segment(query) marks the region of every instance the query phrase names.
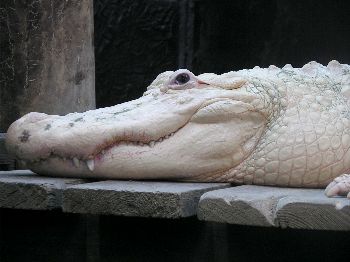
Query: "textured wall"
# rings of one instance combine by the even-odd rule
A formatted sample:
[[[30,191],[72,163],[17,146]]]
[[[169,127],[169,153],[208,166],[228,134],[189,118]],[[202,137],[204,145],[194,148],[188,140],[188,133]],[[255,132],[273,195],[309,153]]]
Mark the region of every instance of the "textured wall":
[[[276,16],[272,28],[273,34],[267,39],[266,46],[260,57],[263,64],[273,63],[280,65],[288,62],[300,66],[309,61],[314,60],[324,64],[328,63],[332,58],[344,63],[350,64],[350,1],[329,0],[317,1],[313,0],[299,1],[293,1],[283,0],[281,1],[276,1]]]
[[[256,65],[265,66],[272,64],[280,66],[289,63],[299,67],[312,59],[326,64],[334,58],[344,63],[350,63],[350,18],[349,14],[350,2],[327,0],[321,1],[309,0],[301,1],[279,0],[238,0],[234,1],[216,0],[140,0],[136,1],[118,0],[95,0],[96,85],[97,107],[112,105],[139,97],[145,90],[147,86],[160,72],[185,67],[197,73],[208,72],[222,73],[227,71],[252,67]]]
[[[157,74],[163,71],[177,68],[178,58],[179,16],[178,1],[150,0],[141,0],[137,1],[121,0],[94,0],[95,24],[96,86],[96,99],[99,107],[117,104],[121,102],[139,97],[145,90],[147,86]]]
[[[321,1],[309,0],[301,1],[279,0],[270,1],[253,0],[225,1],[221,0],[215,1],[204,0],[196,2],[196,25],[193,67],[195,72],[223,72],[234,69],[248,68],[256,65],[265,66],[272,64],[279,66],[289,63],[295,66],[300,66],[312,60],[325,64],[334,58],[344,63],[350,63],[350,2],[327,0]]]
[[[299,66],[311,60],[315,60],[325,63],[334,58],[344,63],[350,63],[350,34],[349,1],[326,1],[250,0],[227,1],[193,0],[94,0],[96,76],[96,98],[98,107],[108,106],[140,97],[148,85],[161,71],[187,67],[196,73],[207,72],[221,73],[229,70],[250,67],[255,65],[266,66],[270,64],[282,65],[288,63]],[[89,35],[92,31],[88,23],[78,24],[92,10],[85,4],[92,0],[44,1],[23,1],[1,0],[0,5],[0,95],[2,116],[0,120],[0,133],[17,116],[24,113],[24,109],[52,112],[58,104],[62,113],[83,110],[91,106],[91,93],[94,74],[90,71],[81,70],[84,66],[91,65],[91,55],[83,55],[90,51],[92,44],[82,45],[79,41],[84,30]],[[52,91],[52,96],[46,96],[46,90]],[[32,98],[34,104],[28,103]],[[74,104],[75,108],[69,106]]]
[[[18,1],[10,0],[0,0],[0,132],[6,132],[8,125],[24,114],[31,111],[38,111],[53,114],[63,114],[76,111],[84,111],[95,107],[94,80],[93,26],[92,0],[67,0],[63,1],[45,0]]]

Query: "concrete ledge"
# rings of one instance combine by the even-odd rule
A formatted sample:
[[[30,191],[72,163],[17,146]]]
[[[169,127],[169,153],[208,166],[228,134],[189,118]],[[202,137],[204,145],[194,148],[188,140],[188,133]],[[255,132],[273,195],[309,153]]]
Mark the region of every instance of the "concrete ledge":
[[[61,208],[62,202],[62,191],[69,185],[81,183],[85,180],[77,179],[65,179],[39,176],[28,170],[16,170],[14,171],[0,171],[0,207],[5,208],[25,209],[42,210],[47,210]]]
[[[219,190],[206,193],[201,197],[198,210],[198,217],[202,220],[234,224],[261,226],[270,226],[286,228],[286,227],[304,229],[337,230],[350,230],[350,200],[346,198],[329,198],[325,196],[323,189],[300,189],[252,186],[239,186],[237,187]]]
[[[230,184],[222,183],[187,183],[165,182],[148,182],[126,181],[103,181],[93,183],[77,185],[68,187],[64,192],[63,209],[64,212],[97,214],[109,214],[127,216],[156,217],[163,218],[175,218],[186,217],[196,215],[199,198],[205,192],[231,186]]]

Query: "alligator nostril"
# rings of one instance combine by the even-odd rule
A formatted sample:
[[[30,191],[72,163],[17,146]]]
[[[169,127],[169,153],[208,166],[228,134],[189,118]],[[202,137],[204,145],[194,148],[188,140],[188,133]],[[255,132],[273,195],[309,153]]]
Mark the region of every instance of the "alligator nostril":
[[[20,142],[25,143],[28,141],[30,136],[31,136],[29,131],[27,130],[23,130],[22,134],[18,138]]]

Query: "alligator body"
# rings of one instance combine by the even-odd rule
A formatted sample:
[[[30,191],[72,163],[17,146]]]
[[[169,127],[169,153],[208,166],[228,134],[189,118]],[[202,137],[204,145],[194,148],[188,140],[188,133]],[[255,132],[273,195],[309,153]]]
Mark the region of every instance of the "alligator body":
[[[208,73],[195,76],[189,70],[168,71],[161,74],[155,79],[141,98],[111,107],[63,116],[30,113],[13,123],[7,132],[7,146],[9,151],[36,173],[56,176],[87,177],[115,179],[161,179],[191,181],[230,182],[238,184],[248,184],[314,188],[327,186],[326,195],[350,195],[350,178],[345,174],[350,172],[350,66],[332,60],[326,67],[313,61],[300,68],[294,68],[289,64],[280,69],[274,66],[231,72],[220,75]]]

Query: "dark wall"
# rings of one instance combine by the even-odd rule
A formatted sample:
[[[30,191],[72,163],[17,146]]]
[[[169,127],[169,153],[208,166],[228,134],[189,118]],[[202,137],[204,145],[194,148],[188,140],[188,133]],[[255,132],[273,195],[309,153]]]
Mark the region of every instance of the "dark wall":
[[[299,67],[310,61],[315,60],[326,65],[332,58],[344,63],[350,63],[350,52],[348,52],[350,45],[350,1],[333,1],[329,0],[321,1],[310,0],[302,1],[279,0],[271,1],[252,0],[250,1],[202,1],[198,2],[197,14],[196,35],[195,57],[193,65],[194,71],[199,72],[209,71],[218,73],[234,69],[250,68],[256,65],[265,66],[272,64],[282,66],[287,63]]]
[[[255,67],[255,65],[266,66],[273,64],[280,66],[289,63],[295,66],[300,66],[312,60],[325,64],[334,58],[343,63],[350,63],[350,2],[331,0],[318,1],[314,0],[297,1],[285,0],[239,0],[235,1],[185,0],[142,0],[138,1],[116,0],[95,0],[95,36],[96,58],[96,86],[97,106],[108,106],[139,97],[145,90],[147,86],[160,72],[185,67],[196,73],[209,72],[222,73],[226,71]]]
[[[141,0],[137,1],[121,0],[94,0],[95,24],[95,46],[96,68],[96,99],[99,107],[112,105],[139,97],[158,72],[177,68],[179,27],[179,11],[177,1],[151,0]]]

